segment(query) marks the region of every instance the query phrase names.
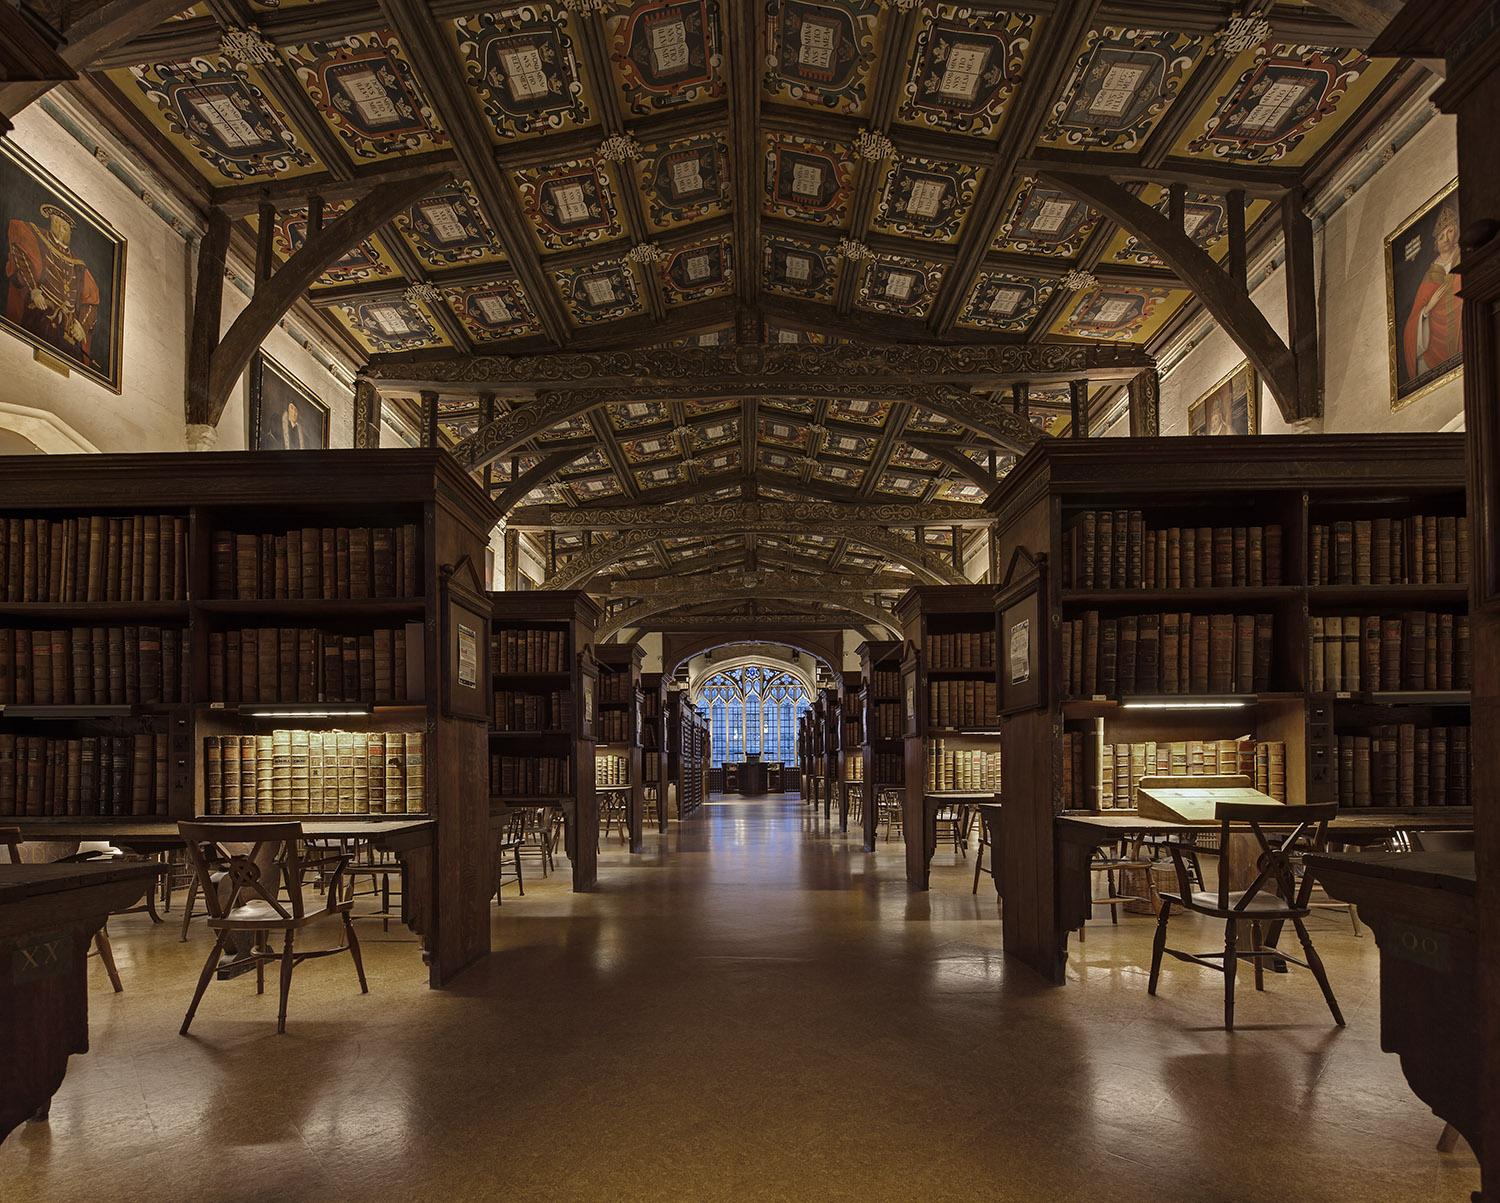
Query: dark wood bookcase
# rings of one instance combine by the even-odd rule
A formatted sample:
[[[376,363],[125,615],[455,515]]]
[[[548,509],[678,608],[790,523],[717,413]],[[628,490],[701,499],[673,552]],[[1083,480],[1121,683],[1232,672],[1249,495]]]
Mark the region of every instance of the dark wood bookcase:
[[[1163,765],[1186,747],[1245,738],[1282,759],[1287,802],[1353,801],[1348,757],[1356,744],[1386,787],[1360,794],[1359,812],[1432,814],[1468,821],[1466,758],[1469,694],[1464,688],[1431,689],[1403,677],[1396,688],[1373,688],[1360,640],[1339,649],[1339,669],[1358,664],[1359,682],[1315,674],[1313,655],[1327,669],[1327,619],[1365,621],[1417,613],[1448,616],[1454,661],[1468,593],[1461,581],[1411,583],[1392,567],[1420,568],[1413,518],[1460,519],[1466,502],[1462,435],[1398,435],[1071,441],[1046,440],[1022,460],[991,499],[998,564],[1039,573],[1048,619],[1040,703],[1004,718],[1005,780],[1000,880],[1004,883],[1006,947],[1055,980],[1054,817],[1069,811],[1131,813],[1131,789],[1105,789],[1106,747],[1154,745]],[[1269,641],[1246,662],[1225,661],[1227,641],[1208,648],[1210,685],[1205,692],[1202,671],[1167,679],[1120,671],[1106,684],[1100,658],[1091,690],[1070,667],[1079,621],[1141,627],[1141,615],[1209,615],[1269,616]],[[1085,515],[1106,511],[1126,517],[1125,569],[1103,584],[1097,519],[1090,557]],[[1427,773],[1428,790],[1417,794],[1416,745],[1436,746],[1435,729],[1465,729],[1465,738],[1448,743],[1445,774]],[[1183,537],[1168,538],[1167,577],[1149,551],[1172,529],[1193,529],[1196,555],[1208,529],[1211,550],[1185,584]],[[1344,545],[1322,573],[1319,528]],[[1441,555],[1448,576],[1457,576],[1457,521]],[[1279,528],[1280,571],[1271,571],[1271,527]],[[1177,575],[1169,569],[1173,543],[1180,554]],[[1397,519],[1407,523],[1404,539],[1392,534]],[[1080,568],[1092,558],[1093,581]]]
[[[450,660],[441,644],[450,578],[476,588],[495,509],[479,487],[446,453],[421,450],[275,453],[162,454],[7,458],[0,462],[0,516],[22,522],[22,560],[26,522],[98,516],[116,522],[116,545],[97,548],[93,567],[81,538],[59,544],[68,562],[51,581],[69,601],[0,600],[0,630],[127,629],[131,641],[152,642],[158,629],[175,632],[180,689],[171,703],[69,705],[4,702],[0,735],[46,736],[63,743],[97,737],[165,736],[165,757],[157,753],[150,800],[124,798],[109,813],[84,813],[82,784],[64,789],[50,816],[0,793],[0,813],[67,840],[71,830],[218,815],[246,819],[431,820],[436,828],[430,843],[408,852],[404,919],[423,936],[432,984],[439,985],[488,951],[492,874],[470,870],[493,846],[488,808],[477,801],[470,784],[485,771],[485,721],[449,710]],[[219,652],[228,634],[249,630],[260,647],[264,631],[318,632],[275,640],[276,653],[258,661],[253,688],[228,692],[213,682],[228,676]],[[224,788],[225,739],[276,745],[276,756],[254,770],[256,805],[230,808]],[[405,662],[398,690],[392,653],[375,694],[376,631],[401,632]],[[352,684],[308,662],[307,647],[334,648],[336,639],[354,659]],[[127,600],[101,600],[94,567],[108,572],[111,556],[131,565],[131,586],[114,592]],[[250,556],[236,554],[225,578],[224,534],[252,542],[266,573],[233,574]],[[366,789],[357,796],[349,784],[355,762],[340,760],[332,732],[345,732],[364,760]],[[309,740],[330,740],[317,792],[306,749]],[[305,530],[317,533],[318,562],[293,575]],[[168,515],[175,534],[147,555],[152,525],[161,536]],[[395,565],[394,531],[403,528],[406,567]],[[69,647],[70,669],[82,670],[82,651]]]
[[[819,690],[813,709],[815,720],[815,745],[816,757],[814,769],[815,804],[821,805],[824,819],[830,820],[834,806],[842,806],[841,737],[841,711],[838,690],[832,687],[824,687]]]
[[[863,756],[864,734],[864,682],[861,676],[845,673],[840,704],[839,768],[840,812],[840,830],[847,833],[850,812],[856,801],[863,801],[864,760]]]
[[[598,713],[598,668],[592,648],[601,612],[595,602],[580,590],[532,590],[491,592],[492,644],[491,668],[495,690],[559,695],[566,708],[566,720],[535,731],[490,730],[490,803],[497,816],[512,806],[545,806],[560,809],[565,820],[565,844],[575,892],[591,890],[597,883],[599,809],[595,783],[595,754]],[[539,761],[562,766],[558,787],[541,790],[505,788],[498,769],[501,757],[523,762]],[[514,651],[506,655],[507,640]]]
[[[874,853],[878,831],[879,807],[882,792],[905,790],[904,756],[905,752],[901,684],[903,645],[901,641],[865,641],[858,650],[862,672],[863,689],[862,744],[859,753],[863,762],[863,782],[862,829],[864,851]]]
[[[929,787],[929,757],[944,751],[994,753],[1000,748],[998,714],[984,698],[992,698],[997,680],[995,653],[997,622],[994,585],[915,586],[899,599],[894,611],[903,624],[904,650],[901,667],[902,701],[905,722],[904,749],[905,788],[903,818],[908,884],[912,889],[927,889],[931,857],[935,851],[937,811],[951,802],[994,801],[994,792],[937,790]],[[958,717],[958,703],[964,707],[964,717]]]
[[[663,674],[659,672],[643,673],[641,674],[642,704],[642,764],[643,802],[653,808],[658,830],[664,833],[667,829],[666,794],[666,742],[664,736],[663,696],[664,692]]]
[[[625,762],[625,783],[623,787],[598,785],[599,792],[623,792],[625,796],[629,848],[634,853],[643,849],[643,802],[644,798],[643,713],[644,702],[641,681],[641,666],[645,653],[638,645],[600,644],[593,649],[599,672],[599,711],[600,737],[596,745],[598,758],[619,757]]]
[[[686,690],[678,689],[669,691],[667,698],[667,724],[669,733],[668,762],[668,803],[677,819],[684,819],[700,808],[706,800],[708,785],[709,733],[706,721],[693,705]]]

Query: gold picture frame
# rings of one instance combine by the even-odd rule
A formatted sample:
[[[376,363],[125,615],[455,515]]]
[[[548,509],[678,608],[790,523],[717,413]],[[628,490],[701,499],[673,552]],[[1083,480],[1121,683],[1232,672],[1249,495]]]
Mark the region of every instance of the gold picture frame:
[[[1385,239],[1383,251],[1387,300],[1389,373],[1392,412],[1398,411],[1445,385],[1463,371],[1461,278],[1447,264],[1457,265],[1459,250],[1458,182],[1457,177],[1404,220]],[[1436,360],[1428,362],[1434,340],[1440,340],[1447,353],[1437,352]],[[1427,318],[1427,341],[1423,340],[1422,320]]]
[[[1254,435],[1259,433],[1260,384],[1257,372],[1249,362],[1244,361],[1188,406],[1188,433],[1193,436]]]
[[[122,392],[123,313],[127,242],[101,215],[6,138],[0,140],[0,264],[6,264],[8,277],[0,286],[0,327],[33,346],[39,355],[95,381],[118,395]]]

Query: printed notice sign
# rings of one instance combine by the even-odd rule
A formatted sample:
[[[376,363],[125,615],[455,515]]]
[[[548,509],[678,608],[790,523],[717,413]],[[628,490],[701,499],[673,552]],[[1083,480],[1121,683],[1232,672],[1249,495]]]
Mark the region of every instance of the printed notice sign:
[[[1010,678],[1012,684],[1024,683],[1031,678],[1031,653],[1030,618],[1019,621],[1010,628],[1008,649]]]
[[[479,636],[475,629],[462,623],[457,623],[457,679],[460,686],[466,688],[477,688],[479,683]]]

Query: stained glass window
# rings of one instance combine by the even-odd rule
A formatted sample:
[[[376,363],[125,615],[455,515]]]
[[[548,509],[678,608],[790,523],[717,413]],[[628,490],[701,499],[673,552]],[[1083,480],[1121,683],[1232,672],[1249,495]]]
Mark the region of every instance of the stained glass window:
[[[716,767],[743,760],[747,753],[788,764],[795,762],[797,725],[801,715],[810,707],[811,699],[804,684],[792,675],[769,666],[752,664],[714,674],[699,686],[695,704],[710,714],[712,743],[711,763]]]

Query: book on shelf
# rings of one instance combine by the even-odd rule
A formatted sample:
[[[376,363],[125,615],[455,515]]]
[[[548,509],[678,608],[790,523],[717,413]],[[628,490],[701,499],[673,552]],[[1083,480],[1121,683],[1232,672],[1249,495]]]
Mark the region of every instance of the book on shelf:
[[[899,698],[901,693],[900,676],[899,670],[889,669],[877,669],[872,672],[870,682],[870,696],[888,699]]]
[[[1263,692],[1270,690],[1275,622],[1273,614],[1204,614],[1168,612],[1105,618],[1096,609],[1061,624],[1062,681],[1067,697],[1087,699],[1098,695],[1242,693]]]
[[[205,811],[212,816],[275,814],[404,814],[425,812],[424,735],[418,732],[359,732],[336,730],[278,729],[267,734],[204,736]]]
[[[871,765],[876,784],[900,785],[904,784],[904,758],[902,754],[879,752],[871,754]]]
[[[293,703],[340,702],[344,703],[397,704],[423,700],[411,669],[420,665],[423,633],[421,623],[394,628],[380,628],[355,635],[308,628],[261,627],[209,632],[207,639],[208,665],[208,702],[229,705],[276,702]],[[408,645],[417,649],[415,655],[408,655]]]
[[[572,726],[572,695],[570,691],[534,691],[496,690],[494,694],[494,717],[495,729],[501,731],[546,732],[570,733]]]
[[[46,630],[24,628],[0,629],[0,704],[57,705],[106,705],[171,704],[186,701],[189,690],[189,647],[185,628],[148,625],[101,626]]]
[[[1141,510],[1086,510],[1077,515],[1062,532],[1062,588],[1088,591],[1252,587],[1275,586],[1282,584],[1282,527],[1275,523],[1211,527],[1149,526]]]
[[[1286,744],[1282,741],[1261,741],[1249,737],[1213,740],[1113,742],[1098,744],[1092,732],[1069,731],[1064,733],[1061,778],[1062,805],[1069,809],[1089,809],[1095,804],[1089,788],[1089,748],[1097,748],[1099,762],[1094,780],[1099,810],[1134,809],[1140,780],[1151,775],[1180,777],[1243,774],[1250,776],[1258,789],[1284,804],[1287,800]]]
[[[1001,753],[998,748],[972,749],[951,747],[941,737],[928,741],[926,756],[926,788],[928,792],[967,792],[998,793],[1001,788]]]
[[[600,710],[597,715],[596,737],[600,742],[611,743],[625,743],[631,740],[631,716],[628,710]]]
[[[496,671],[503,673],[561,673],[569,670],[567,651],[567,633],[560,629],[532,628],[503,628],[494,633],[492,641],[493,657]]]
[[[159,733],[65,737],[20,735],[0,732],[0,816],[51,817],[74,816],[130,817],[167,815],[169,796],[169,736]]]
[[[307,527],[278,533],[214,530],[211,537],[211,587],[215,598],[250,600],[325,600],[418,597],[424,593],[419,567],[417,525],[407,524],[394,527],[356,528]]]
[[[1470,742],[1468,726],[1423,726],[1412,723],[1374,725],[1363,732],[1338,734],[1332,768],[1334,797],[1342,807],[1388,806],[1399,807],[1470,805]]]
[[[9,603],[67,603],[179,601],[187,598],[187,518],[181,514],[133,514],[125,515],[84,515],[61,518],[0,516],[0,600]]]
[[[870,708],[873,721],[871,734],[875,740],[901,739],[905,732],[904,720],[899,702],[877,702]]]
[[[1467,583],[1470,574],[1471,548],[1469,523],[1465,516],[1414,515],[1407,517],[1382,516],[1365,519],[1345,519],[1313,524],[1310,531],[1309,581],[1312,586],[1342,586]]]
[[[992,670],[995,663],[995,632],[991,630],[973,632],[929,633],[924,640],[924,651],[927,669],[943,671],[967,670],[984,671]],[[899,695],[899,686],[893,693]]]
[[[630,673],[622,671],[613,671],[602,668],[599,675],[599,702],[605,704],[618,704],[631,702],[635,691]]]
[[[998,690],[995,680],[961,680],[930,680],[928,684],[928,719],[931,726],[951,728],[968,726],[979,727],[992,727],[998,723]]]
[[[501,755],[497,753],[490,756],[490,779],[492,795],[505,798],[520,797],[555,797],[571,792],[571,762],[564,757],[522,756]]]
[[[1308,618],[1308,681],[1311,692],[1345,692],[1469,690],[1472,670],[1469,618],[1464,614],[1412,611],[1399,614],[1323,615]]]
[[[624,787],[631,784],[629,774],[629,760],[626,756],[598,754],[595,758],[595,778],[597,787]]]

